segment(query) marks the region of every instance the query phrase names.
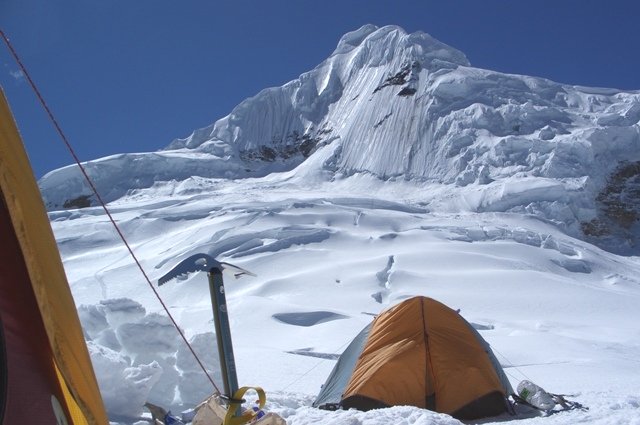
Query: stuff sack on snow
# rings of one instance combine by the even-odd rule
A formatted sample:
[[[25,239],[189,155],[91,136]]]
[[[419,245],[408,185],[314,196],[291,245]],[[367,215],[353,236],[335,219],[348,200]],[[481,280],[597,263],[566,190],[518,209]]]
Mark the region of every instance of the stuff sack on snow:
[[[547,415],[563,411],[578,409],[584,411],[589,409],[578,402],[571,401],[566,399],[566,395],[549,393],[537,385],[527,380],[523,380],[517,387],[517,394],[513,394],[512,396],[516,403],[527,405],[543,412]],[[560,408],[556,409],[559,404]]]
[[[249,421],[242,421],[244,415],[236,418],[228,418],[228,409],[222,399],[218,395],[214,395],[196,407],[196,413],[191,425],[220,425],[248,423],[255,425],[286,425],[286,421],[278,415],[273,413],[265,413],[260,409],[254,409],[253,413],[250,417]]]
[[[552,396],[539,386],[525,379],[524,381],[520,382],[517,388],[518,396],[533,406],[544,411],[553,409],[556,405],[556,402],[554,401]]]

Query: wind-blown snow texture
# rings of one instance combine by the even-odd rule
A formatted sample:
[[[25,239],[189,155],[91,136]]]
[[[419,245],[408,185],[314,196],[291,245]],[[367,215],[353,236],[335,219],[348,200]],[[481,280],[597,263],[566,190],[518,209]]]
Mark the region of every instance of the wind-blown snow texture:
[[[260,385],[272,393],[269,408],[285,416],[290,424],[455,424],[454,418],[414,408],[398,407],[377,412],[321,412],[309,405],[345,346],[376,314],[410,295],[428,295],[460,310],[491,344],[516,387],[520,379],[530,379],[554,393],[572,393],[592,410],[557,414],[543,420],[551,424],[640,424],[639,326],[640,274],[638,235],[640,156],[640,93],[562,85],[539,78],[503,74],[471,67],[464,54],[424,33],[406,34],[401,28],[366,26],[344,36],[330,58],[285,86],[267,89],[241,103],[227,116],[158,152],[117,155],[84,164],[152,279],[157,280],[181,259],[200,251],[255,272],[259,277],[226,282],[240,383]],[[97,207],[75,165],[46,174],[40,182],[79,310],[107,407],[113,419],[133,424],[145,399],[177,410],[193,405],[212,391],[165,317],[101,210]],[[200,274],[163,286],[160,291],[214,378],[219,380],[206,276]],[[520,409],[517,423],[537,423],[536,413]],[[510,421],[508,416],[485,421]]]

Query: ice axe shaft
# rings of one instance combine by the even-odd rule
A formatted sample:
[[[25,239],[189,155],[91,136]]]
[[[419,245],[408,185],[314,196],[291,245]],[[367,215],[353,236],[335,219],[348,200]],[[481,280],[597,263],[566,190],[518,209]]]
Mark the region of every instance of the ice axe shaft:
[[[220,361],[225,396],[230,400],[239,388],[238,384],[236,368],[231,336],[230,326],[223,279],[221,269],[214,267],[208,273],[209,284],[214,320],[216,336]]]

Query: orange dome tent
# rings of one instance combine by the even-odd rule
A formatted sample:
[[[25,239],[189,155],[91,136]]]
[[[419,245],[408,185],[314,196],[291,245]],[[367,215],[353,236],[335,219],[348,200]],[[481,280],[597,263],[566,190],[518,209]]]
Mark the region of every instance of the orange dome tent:
[[[507,397],[514,391],[489,346],[475,329],[455,311],[435,300],[424,297],[412,297],[382,313],[356,337],[341,356],[315,401],[314,406],[322,408],[353,408],[364,410],[400,405],[410,405],[448,414],[460,419],[473,419],[501,414],[509,408]]]

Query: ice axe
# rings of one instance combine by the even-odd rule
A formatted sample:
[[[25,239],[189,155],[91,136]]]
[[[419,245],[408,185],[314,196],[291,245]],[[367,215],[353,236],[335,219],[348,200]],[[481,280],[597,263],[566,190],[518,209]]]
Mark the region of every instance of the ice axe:
[[[256,276],[255,274],[231,264],[218,261],[206,254],[195,254],[183,260],[157,281],[160,286],[174,279],[185,277],[190,273],[206,271],[208,275],[213,314],[224,388],[224,397],[233,405],[238,405],[237,411],[233,415],[240,415],[239,400],[235,400],[234,396],[239,389],[235,362],[234,358],[226,299],[222,271],[233,272],[234,277],[238,278],[244,275]]]

